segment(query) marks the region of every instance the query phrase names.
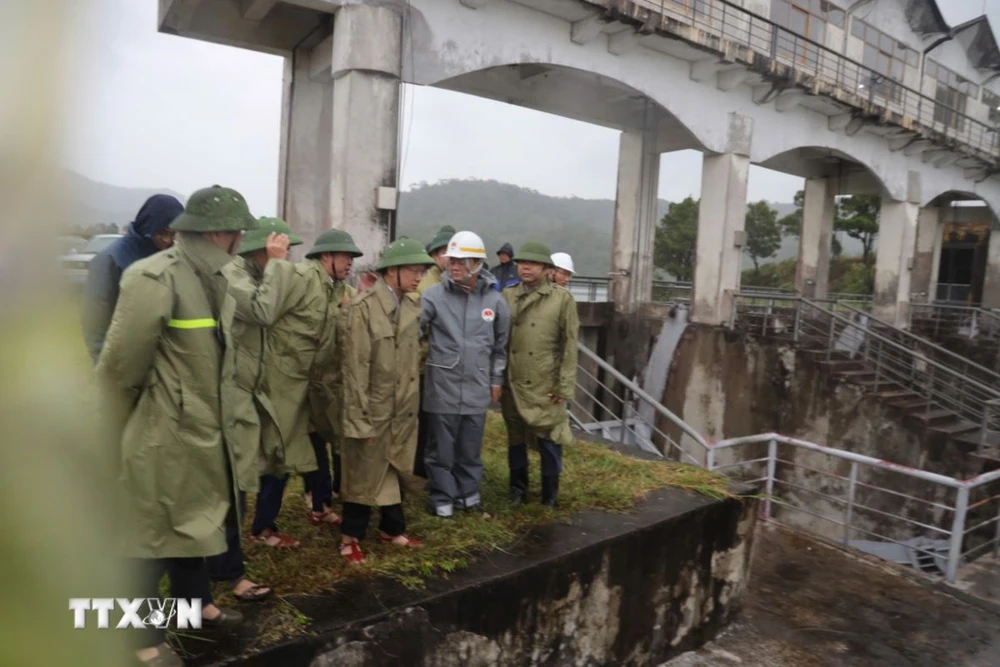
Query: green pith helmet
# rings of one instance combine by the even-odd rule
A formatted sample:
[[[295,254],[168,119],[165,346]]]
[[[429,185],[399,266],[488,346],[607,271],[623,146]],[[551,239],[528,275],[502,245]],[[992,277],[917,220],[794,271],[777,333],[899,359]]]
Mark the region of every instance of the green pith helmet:
[[[413,265],[433,265],[434,261],[428,254],[422,244],[417,240],[404,237],[396,240],[387,247],[377,268],[380,271],[391,267]]]
[[[314,258],[325,252],[342,253],[351,254],[354,258],[363,256],[363,252],[357,247],[352,237],[348,232],[336,229],[332,229],[325,232],[318,237],[306,257],[308,259]]]
[[[441,248],[446,246],[451,238],[457,232],[451,225],[444,225],[437,233],[431,241],[426,247],[427,253],[432,253]]]
[[[202,189],[192,194],[184,211],[171,223],[170,228],[176,231],[199,232],[226,232],[247,231],[256,229],[258,224],[250,212],[245,198],[235,190],[216,185]]]
[[[267,240],[271,233],[288,235],[291,246],[303,244],[302,239],[293,233],[289,225],[279,218],[262,217],[258,221],[258,227],[244,235],[237,254],[244,255],[265,248]]]
[[[521,245],[513,259],[518,262],[524,261],[540,263],[548,266],[552,266],[551,252],[546,245],[535,241],[528,241]]]

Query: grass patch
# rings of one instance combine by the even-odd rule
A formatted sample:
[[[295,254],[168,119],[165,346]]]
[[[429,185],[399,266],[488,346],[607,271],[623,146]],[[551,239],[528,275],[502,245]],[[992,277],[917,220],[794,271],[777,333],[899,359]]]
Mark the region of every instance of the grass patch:
[[[623,513],[633,510],[638,500],[650,491],[665,487],[676,487],[719,498],[729,495],[726,479],[695,467],[677,463],[634,459],[597,444],[583,442],[564,448],[565,470],[561,481],[559,509],[555,510],[540,507],[540,464],[536,453],[531,453],[531,504],[512,511],[506,502],[508,485],[506,432],[500,415],[488,415],[483,453],[485,472],[482,492],[486,508],[494,515],[489,521],[478,516],[461,515],[450,521],[437,520],[425,511],[426,495],[409,498],[405,505],[409,534],[425,540],[426,548],[412,552],[376,542],[376,513],[368,537],[363,543],[368,560],[361,566],[347,567],[338,554],[339,532],[313,527],[308,521],[300,477],[290,480],[278,523],[281,530],[303,541],[298,550],[279,550],[257,545],[246,545],[248,576],[256,582],[273,586],[281,596],[317,594],[334,589],[339,582],[358,577],[388,576],[410,587],[420,588],[430,576],[445,576],[459,568],[465,567],[484,551],[509,548],[533,526],[563,520],[575,511],[594,510]],[[304,631],[308,623],[298,614],[287,614],[288,605],[279,599],[273,623],[269,618],[267,643]],[[220,591],[219,604],[234,604],[228,594]],[[253,513],[252,501],[248,509],[247,526]]]

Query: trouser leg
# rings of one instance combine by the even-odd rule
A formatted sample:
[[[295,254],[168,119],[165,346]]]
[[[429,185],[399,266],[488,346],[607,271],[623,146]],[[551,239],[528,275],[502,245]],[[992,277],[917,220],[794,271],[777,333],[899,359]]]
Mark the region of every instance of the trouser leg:
[[[333,471],[332,492],[339,495],[341,491],[342,464],[341,457],[339,453],[334,452],[332,455]]]
[[[203,608],[213,604],[209,575],[205,558],[194,557],[190,558],[174,558],[168,559],[168,571],[171,583],[171,596],[177,598],[201,599]]]
[[[455,447],[455,454],[456,460],[453,474],[457,488],[457,497],[464,508],[473,508],[481,505],[480,489],[483,475],[483,469],[481,454],[486,414],[478,415],[461,415]]]
[[[288,476],[279,476],[265,475],[260,477],[260,488],[258,494],[254,520],[251,531],[253,535],[258,535],[265,530],[278,531],[276,520],[281,508],[282,500]]]
[[[368,525],[370,521],[371,510],[371,506],[356,503],[346,502],[343,505],[341,530],[342,534],[359,540],[364,539]]]
[[[380,506],[380,519],[379,530],[389,536],[394,537],[405,534],[406,530],[406,526],[404,512],[401,504],[394,504],[396,505]]]
[[[332,497],[330,467],[328,445],[325,439],[317,433],[313,432],[309,436],[317,462],[317,470],[302,475],[312,495],[312,511],[321,512],[332,505]]]
[[[562,458],[562,446],[542,437],[538,441],[542,467],[542,503],[549,506],[555,507],[557,503],[559,486],[559,476],[563,469]]]
[[[167,569],[168,561],[164,559],[130,559],[130,565],[134,573],[137,587],[132,598],[158,599],[162,597],[160,591],[160,582]],[[133,640],[136,648],[149,648],[161,644],[165,639],[165,630],[147,625],[145,629],[133,630]]]
[[[455,500],[459,495],[453,472],[456,440],[461,419],[461,415],[428,414],[428,444],[425,454],[425,469],[429,484],[429,497],[432,510],[437,516],[448,517],[453,515]]]
[[[236,512],[236,508],[232,508],[226,520],[227,551],[222,554],[206,558],[209,577],[212,581],[225,581],[236,582],[245,577],[245,567],[241,539],[239,517],[245,513],[246,497],[245,492],[239,492],[239,513]]]
[[[527,502],[529,478],[528,465],[528,452],[526,444],[508,446],[508,461],[510,476],[510,501],[516,506]]]
[[[429,433],[429,415],[421,408],[418,413],[418,432],[417,445],[413,472],[417,477],[427,478],[427,472],[425,466],[425,455]]]

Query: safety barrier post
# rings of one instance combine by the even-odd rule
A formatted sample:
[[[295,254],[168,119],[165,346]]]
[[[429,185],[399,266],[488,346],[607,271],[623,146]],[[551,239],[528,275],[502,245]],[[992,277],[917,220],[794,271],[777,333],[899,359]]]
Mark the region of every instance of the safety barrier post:
[[[771,516],[771,497],[773,493],[776,464],[777,443],[774,438],[769,441],[768,453],[767,474],[765,492],[764,515],[764,520],[770,520]]]
[[[853,507],[855,498],[858,470],[858,466],[857,462],[852,461],[849,476],[848,496],[845,511],[843,545],[848,546],[849,544],[853,514]]]
[[[946,571],[946,580],[952,584],[956,579],[961,559],[969,497],[969,487],[963,486],[958,488],[950,538],[948,559]]]

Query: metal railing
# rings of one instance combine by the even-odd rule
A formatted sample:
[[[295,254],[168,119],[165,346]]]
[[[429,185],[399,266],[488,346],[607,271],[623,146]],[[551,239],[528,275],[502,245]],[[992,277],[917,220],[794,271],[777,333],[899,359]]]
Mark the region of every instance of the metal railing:
[[[993,311],[977,307],[934,303],[930,304],[910,304],[909,325],[911,330],[919,332],[936,340],[942,340],[952,337],[990,341],[996,345],[1000,345],[1000,315]]]
[[[754,55],[762,55],[790,69],[785,84],[776,84],[774,95],[788,88],[797,87],[811,94],[823,95],[859,110],[863,117],[893,124],[904,129],[920,133],[936,143],[943,143],[992,164],[1000,157],[996,128],[972,117],[961,110],[938,101],[815,41],[787,30],[764,17],[727,0],[700,0],[691,3],[672,0],[632,0],[636,8],[652,12],[659,19],[653,27],[705,48],[725,54],[727,60],[734,60],[771,76],[784,74],[780,71],[767,72]],[[703,34],[692,34],[690,27],[696,28]],[[645,17],[647,30],[653,21]],[[732,45],[744,47],[745,51],[733,49]]]
[[[730,328],[752,334],[787,338],[825,353],[827,362],[837,356],[858,362],[874,377],[868,384],[875,389],[896,385],[923,399],[923,416],[926,421],[948,416],[941,411],[968,421],[973,428],[994,425],[987,418],[987,402],[1000,398],[1000,385],[991,386],[876,331],[869,325],[868,316],[848,306],[849,313],[841,314],[808,300],[800,298],[762,298],[740,295],[736,296]],[[984,429],[979,439],[984,442],[989,434]]]
[[[605,302],[611,300],[610,291],[610,279],[606,277],[582,276],[574,275],[571,279],[569,285],[569,289],[577,302]]]
[[[764,486],[762,515],[765,520],[789,525],[850,546],[856,537],[873,537],[941,562],[940,569],[950,583],[956,581],[961,565],[988,552],[1000,553],[1000,470],[967,479],[959,479],[773,433],[710,442],[617,369],[579,343],[578,399],[569,406],[574,426],[616,441],[629,442],[659,455],[715,471],[734,479]],[[947,541],[946,556],[922,544],[921,538]]]

